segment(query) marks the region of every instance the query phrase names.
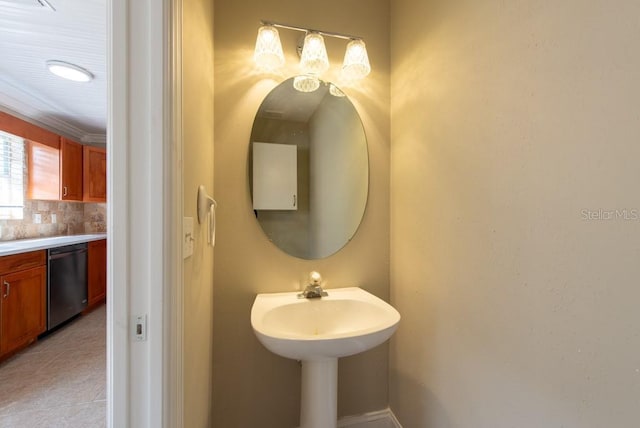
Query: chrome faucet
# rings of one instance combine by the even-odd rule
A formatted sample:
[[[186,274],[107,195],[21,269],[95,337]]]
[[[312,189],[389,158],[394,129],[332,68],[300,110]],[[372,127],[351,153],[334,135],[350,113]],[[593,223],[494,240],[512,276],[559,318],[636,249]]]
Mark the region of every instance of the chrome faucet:
[[[322,289],[321,284],[322,279],[320,274],[316,271],[312,271],[309,275],[309,282],[302,293],[298,294],[298,298],[304,298],[308,299],[319,298],[328,296],[328,293]]]

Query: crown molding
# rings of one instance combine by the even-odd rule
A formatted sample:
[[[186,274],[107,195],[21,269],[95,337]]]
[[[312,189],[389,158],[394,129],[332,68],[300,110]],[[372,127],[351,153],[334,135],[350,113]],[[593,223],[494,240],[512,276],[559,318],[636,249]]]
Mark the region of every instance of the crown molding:
[[[85,134],[80,138],[81,142],[90,145],[102,145],[106,146],[107,142],[106,134],[94,134],[89,133]]]
[[[106,134],[90,133],[64,120],[47,113],[46,111],[51,111],[72,116],[72,114],[61,108],[55,103],[40,95],[33,92],[3,76],[0,76],[0,110],[41,127],[70,139],[90,144],[106,144]]]

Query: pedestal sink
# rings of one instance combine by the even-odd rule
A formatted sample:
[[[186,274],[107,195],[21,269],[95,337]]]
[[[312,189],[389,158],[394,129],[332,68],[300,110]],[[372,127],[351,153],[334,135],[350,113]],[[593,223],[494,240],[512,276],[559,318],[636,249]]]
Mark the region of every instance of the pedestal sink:
[[[299,298],[297,292],[257,294],[251,312],[251,324],[258,339],[268,350],[283,357],[300,360],[302,364],[301,428],[335,428],[337,423],[337,358],[364,352],[384,342],[394,333],[400,320],[400,314],[389,304],[359,287],[327,289],[328,296],[314,299]]]

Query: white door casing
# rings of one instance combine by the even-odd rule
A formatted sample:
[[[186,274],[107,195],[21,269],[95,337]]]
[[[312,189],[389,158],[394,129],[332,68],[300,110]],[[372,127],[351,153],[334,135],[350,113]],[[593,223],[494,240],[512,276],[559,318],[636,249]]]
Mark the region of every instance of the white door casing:
[[[182,418],[182,346],[181,342],[182,316],[181,233],[182,190],[179,163],[181,155],[180,103],[174,101],[180,99],[179,68],[180,0],[107,0],[108,26],[108,184],[109,192],[108,215],[107,380],[107,426],[111,428],[180,427]],[[136,316],[147,317],[146,341],[138,342],[133,339],[134,320]]]

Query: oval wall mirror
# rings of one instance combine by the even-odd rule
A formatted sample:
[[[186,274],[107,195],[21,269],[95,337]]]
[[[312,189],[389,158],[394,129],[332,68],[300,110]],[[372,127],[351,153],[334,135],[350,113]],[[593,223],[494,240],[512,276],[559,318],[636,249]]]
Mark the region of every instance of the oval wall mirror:
[[[286,253],[302,259],[318,259],[326,257],[340,250],[356,233],[365,210],[367,200],[369,175],[367,144],[363,126],[357,111],[346,95],[331,83],[321,81],[317,89],[310,92],[302,92],[294,88],[294,77],[283,82],[268,94],[257,112],[251,134],[249,156],[249,182],[255,216],[269,240]]]

